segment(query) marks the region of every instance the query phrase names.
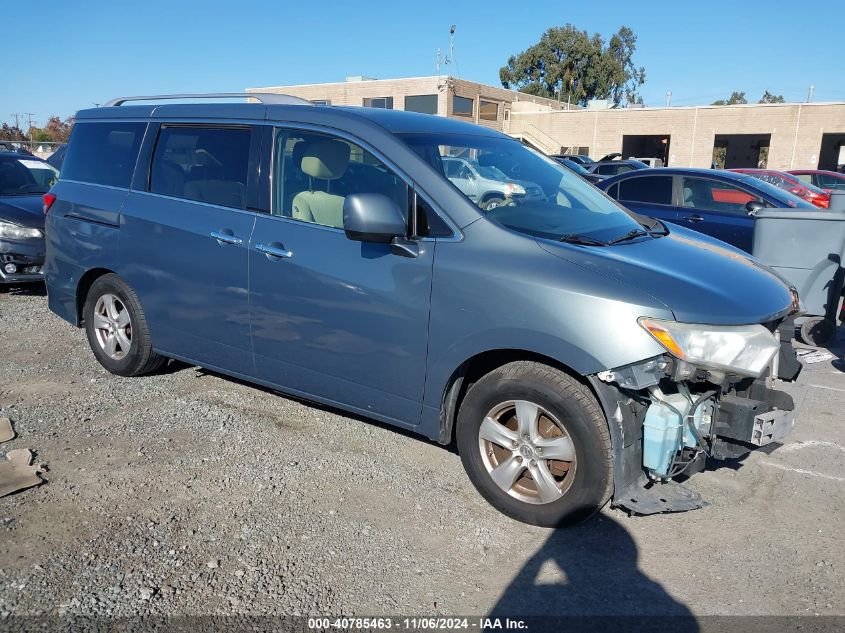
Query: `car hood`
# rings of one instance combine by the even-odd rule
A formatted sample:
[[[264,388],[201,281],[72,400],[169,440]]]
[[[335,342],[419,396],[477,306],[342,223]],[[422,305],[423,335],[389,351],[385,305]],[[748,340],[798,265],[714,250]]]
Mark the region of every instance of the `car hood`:
[[[771,269],[734,247],[690,230],[673,227],[669,235],[657,238],[648,238],[607,247],[587,247],[538,239],[541,247],[552,254],[606,277],[637,288],[666,306],[680,322],[716,324],[740,324],[763,323],[786,315],[792,307],[792,294],[788,283]]]
[[[37,195],[13,196],[6,196],[0,197],[0,220],[6,220],[24,227],[44,229],[44,217],[42,195]]]

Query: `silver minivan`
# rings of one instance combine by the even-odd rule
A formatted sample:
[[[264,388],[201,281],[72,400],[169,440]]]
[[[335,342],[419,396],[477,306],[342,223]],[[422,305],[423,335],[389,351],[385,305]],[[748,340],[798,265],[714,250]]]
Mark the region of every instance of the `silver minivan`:
[[[798,368],[789,340],[799,298],[782,278],[741,251],[707,236],[632,213],[560,165],[497,131],[436,116],[368,108],[319,106],[291,97],[250,93],[248,103],[166,103],[130,105],[127,98],[78,113],[59,180],[43,198],[46,215],[46,275],[50,309],[72,324],[85,328],[93,355],[108,371],[124,376],[144,375],[173,358],[408,429],[443,445],[455,443],[471,482],[495,508],[521,521],[547,526],[566,525],[590,515],[609,502],[640,514],[696,508],[702,500],[674,480],[703,468],[706,459],[730,458],[785,437],[793,424],[793,400],[775,386],[778,379],[794,379]],[[495,207],[459,189],[445,171],[455,156],[498,171],[527,194],[503,197]]]

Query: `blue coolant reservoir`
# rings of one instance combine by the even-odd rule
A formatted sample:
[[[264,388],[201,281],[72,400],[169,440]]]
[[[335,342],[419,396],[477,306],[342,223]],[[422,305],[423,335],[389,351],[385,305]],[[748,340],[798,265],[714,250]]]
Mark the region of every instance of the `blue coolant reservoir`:
[[[695,447],[697,443],[694,436],[684,423],[691,407],[690,401],[681,393],[675,394],[660,394],[659,397],[662,402],[652,399],[652,403],[647,409],[643,427],[643,465],[655,475],[666,476],[677,452],[682,446]],[[712,418],[712,405],[709,401],[702,404],[697,408],[693,418],[694,424],[703,435],[708,432]],[[675,408],[678,412],[671,409],[667,404]]]

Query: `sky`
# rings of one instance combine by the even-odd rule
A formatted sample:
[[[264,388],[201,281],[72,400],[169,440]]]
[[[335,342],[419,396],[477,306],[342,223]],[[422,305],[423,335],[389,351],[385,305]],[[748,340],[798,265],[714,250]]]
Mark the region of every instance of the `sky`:
[[[498,72],[509,56],[535,43],[547,28],[570,23],[580,29],[608,37],[624,24],[638,35],[635,63],[646,68],[646,82],[640,91],[647,105],[663,106],[670,90],[672,106],[708,104],[739,89],[755,102],[764,90],[783,95],[787,101],[805,101],[810,84],[814,86],[813,101],[845,101],[845,66],[841,46],[845,9],[843,0],[810,0],[800,3],[771,0],[648,1],[530,0],[369,1],[135,0],[46,0],[3,3],[4,25],[26,36],[0,37],[0,121],[12,121],[11,113],[33,113],[33,123],[42,126],[50,115],[65,116],[120,95],[198,92],[240,92],[247,87],[342,81],[351,74],[383,78],[435,75],[435,50],[449,51],[449,25],[456,24],[455,50],[456,66],[446,66],[441,73],[499,86]]]

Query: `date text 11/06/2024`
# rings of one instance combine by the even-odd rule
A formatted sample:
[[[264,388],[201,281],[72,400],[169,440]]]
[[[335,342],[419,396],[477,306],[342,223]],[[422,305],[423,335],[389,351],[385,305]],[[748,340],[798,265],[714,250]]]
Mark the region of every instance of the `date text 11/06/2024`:
[[[308,629],[317,631],[342,630],[448,630],[452,629],[473,630],[523,630],[529,628],[524,620],[507,618],[485,617],[474,618],[460,617],[415,617],[401,618],[379,617],[340,617],[336,618],[324,617],[313,617],[308,619],[307,624]]]

